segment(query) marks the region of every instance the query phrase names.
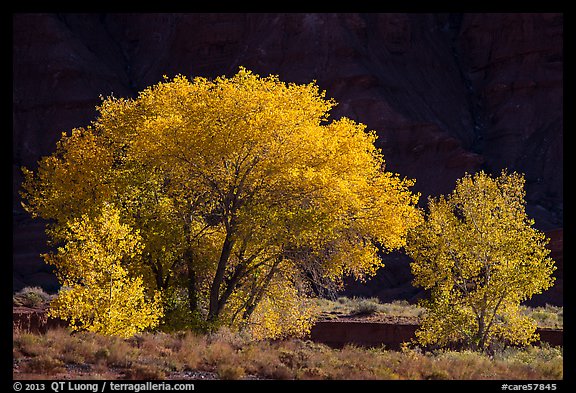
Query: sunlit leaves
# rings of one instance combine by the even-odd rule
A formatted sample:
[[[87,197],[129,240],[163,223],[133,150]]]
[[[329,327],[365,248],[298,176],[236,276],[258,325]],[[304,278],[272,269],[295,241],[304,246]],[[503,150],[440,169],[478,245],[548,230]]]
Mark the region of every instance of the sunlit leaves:
[[[123,260],[137,257],[140,251],[139,234],[120,222],[118,212],[109,205],[104,205],[100,215],[93,219],[85,215],[70,222],[64,236],[67,241],[66,246],[59,247],[57,252],[44,255],[45,260],[56,267],[63,288],[50,306],[50,316],[68,320],[72,329],[93,331],[104,334],[129,337],[142,330],[157,326],[162,315],[159,292],[148,296],[141,277],[129,275],[128,271],[122,264]]]
[[[482,172],[472,175],[467,174],[457,182],[455,190],[448,196],[429,200],[427,217],[424,223],[410,233],[407,249],[414,261],[411,265],[415,285],[431,290],[431,299],[425,303],[428,312],[417,335],[420,343],[446,345],[453,343],[462,343],[480,350],[485,350],[496,341],[525,345],[536,339],[535,333],[536,323],[520,313],[519,303],[551,287],[554,281],[552,274],[555,269],[553,260],[548,256],[550,252],[546,247],[548,240],[543,233],[532,227],[534,222],[526,216],[524,197],[524,179],[521,174],[503,172],[495,179]]]
[[[165,301],[188,301],[189,313],[206,319],[208,324],[266,325],[257,335],[281,336],[283,332],[305,331],[308,322],[291,325],[285,317],[292,314],[297,321],[307,321],[306,307],[298,309],[310,295],[303,266],[340,284],[347,273],[359,278],[372,275],[383,264],[376,252],[398,249],[406,244],[406,232],[419,223],[418,196],[409,191],[414,182],[384,171],[384,159],[374,143],[377,136],[364,125],[346,118],[329,122],[329,111],[337,104],[314,84],[282,83],[277,76],[260,77],[241,67],[235,76],[210,79],[197,77],[191,80],[180,75],[147,88],[134,99],[107,97],[98,108],[99,116],[91,126],[62,139],[55,154],[43,159],[36,174],[27,170],[23,195],[27,211],[51,220],[54,240],[65,239],[71,248],[75,239],[63,235],[76,217],[96,217],[103,202],[115,206],[124,224],[138,236],[138,256],[124,256],[122,266],[131,278],[140,277],[148,292],[156,290],[180,294]],[[62,267],[62,277],[67,277],[66,267]],[[188,299],[182,299],[182,292],[188,292]]]
[[[113,158],[111,152],[101,139],[96,136],[92,128],[85,129],[73,129],[70,135],[63,133],[61,139],[57,144],[55,153],[40,160],[36,174],[25,168],[23,170],[25,178],[23,185],[25,200],[24,207],[33,215],[62,222],[79,216],[83,214],[94,214],[99,203],[110,198],[112,191],[106,174],[112,163]]]

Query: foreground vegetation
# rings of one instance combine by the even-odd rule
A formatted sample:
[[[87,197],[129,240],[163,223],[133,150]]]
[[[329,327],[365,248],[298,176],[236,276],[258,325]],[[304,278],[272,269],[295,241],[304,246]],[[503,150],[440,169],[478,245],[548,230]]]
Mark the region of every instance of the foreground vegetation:
[[[339,349],[332,349],[324,345],[305,340],[255,341],[226,329],[208,335],[151,333],[140,334],[128,339],[86,332],[71,333],[65,329],[53,329],[42,335],[14,332],[13,347],[13,379],[234,379],[378,379],[382,380],[405,379],[509,379],[530,380],[563,378],[563,348],[550,346],[503,349],[491,356],[470,351],[441,351],[424,353],[416,348],[406,348],[401,351],[389,351],[384,348],[369,349],[350,346]]]
[[[322,298],[315,299],[314,309],[315,313],[315,319],[324,320],[352,317],[371,317],[377,320],[385,320],[418,323],[425,312],[424,308],[404,300],[397,300],[387,303],[380,302],[378,298],[372,297],[366,298],[341,296],[334,300]],[[538,307],[521,306],[521,312],[537,322],[538,327],[563,329],[563,307],[550,305]],[[27,287],[13,294],[13,305],[34,308],[47,309],[50,302],[55,296],[47,293],[40,287]]]
[[[41,336],[15,330],[13,340],[13,375],[15,379],[279,379],[548,379],[563,379],[563,349],[550,346],[502,349],[490,356],[469,351],[440,351],[424,353],[417,348],[406,348],[401,351],[389,351],[384,348],[368,349],[351,346],[335,349],[305,340],[255,341],[247,336],[224,329],[210,335],[150,333],[139,334],[129,339],[86,332],[71,333],[65,329],[54,329]],[[355,298],[341,297],[336,300],[317,299],[316,308],[320,319],[359,317],[405,319],[417,323],[425,309],[405,301],[382,303],[375,298]],[[562,328],[563,308],[546,305],[546,307],[523,307],[523,311],[538,322],[539,327]],[[26,288],[13,295],[14,306],[46,308],[52,297],[39,288]]]

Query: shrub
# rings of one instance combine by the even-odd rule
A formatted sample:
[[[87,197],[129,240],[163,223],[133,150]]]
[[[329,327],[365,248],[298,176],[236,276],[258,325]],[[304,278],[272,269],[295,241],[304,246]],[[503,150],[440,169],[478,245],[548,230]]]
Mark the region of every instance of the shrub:
[[[359,300],[355,308],[352,313],[356,315],[370,315],[375,313],[378,309],[378,305],[375,303],[369,300]]]
[[[25,365],[24,370],[28,372],[40,374],[54,374],[58,372],[64,371],[64,363],[60,360],[53,357],[47,354],[43,354],[33,358]]]
[[[388,315],[420,318],[424,314],[425,310],[424,308],[414,304],[410,304],[407,300],[395,300],[389,303],[384,303],[380,304],[380,310]]]
[[[136,380],[160,380],[165,379],[166,375],[165,371],[153,365],[145,364],[135,364],[128,369],[126,375],[127,379]]]
[[[553,347],[546,344],[539,347],[533,346],[522,348],[509,347],[494,356],[495,360],[505,364],[511,369],[518,369],[542,379],[563,379],[563,349],[560,347]]]
[[[190,332],[180,335],[178,340],[179,344],[178,347],[174,347],[174,352],[173,359],[181,370],[192,370],[198,368],[202,362],[203,358],[202,354],[203,348],[207,345],[205,336],[200,336]]]
[[[37,335],[29,333],[22,333],[18,334],[15,334],[13,340],[14,346],[14,350],[17,350],[25,356],[37,356],[43,353],[45,349],[42,344],[42,339]]]
[[[250,335],[244,332],[233,331],[230,327],[224,326],[214,332],[208,334],[207,338],[209,343],[217,343],[215,342],[225,343],[229,345],[236,350],[242,348],[248,344],[251,339]]]
[[[21,306],[35,308],[46,305],[50,302],[52,296],[46,293],[42,288],[38,287],[26,287],[13,295],[13,304],[16,306]]]
[[[236,380],[244,378],[246,374],[244,369],[241,365],[226,363],[227,362],[220,364],[217,368],[217,373],[219,377],[224,380]]]
[[[204,349],[203,354],[203,359],[206,364],[212,366],[216,366],[220,363],[228,360],[235,356],[235,351],[233,347],[228,343],[221,341],[210,342]]]
[[[282,347],[273,346],[269,341],[260,341],[247,346],[241,350],[241,355],[245,365],[247,373],[258,375],[265,378],[285,380],[294,378],[293,367],[289,366],[283,357]]]

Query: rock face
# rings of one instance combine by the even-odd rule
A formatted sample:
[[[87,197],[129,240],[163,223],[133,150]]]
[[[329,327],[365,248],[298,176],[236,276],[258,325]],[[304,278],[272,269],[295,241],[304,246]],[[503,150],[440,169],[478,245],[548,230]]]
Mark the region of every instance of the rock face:
[[[563,73],[563,14],[223,14],[14,14],[13,19],[13,193],[14,227],[24,236],[39,229],[24,222],[17,191],[21,180],[19,166],[33,168],[40,157],[51,153],[62,132],[88,124],[94,117],[100,95],[133,96],[147,86],[177,74],[210,77],[235,74],[240,64],[261,75],[278,74],[282,80],[300,83],[314,81],[340,104],[333,110],[332,117],[348,116],[378,132],[378,144],[386,157],[387,169],[417,180],[414,190],[421,193],[423,206],[427,196],[451,192],[458,177],[482,169],[498,174],[502,167],[526,173],[528,210],[540,229],[562,228],[563,196]],[[22,285],[34,284],[30,274],[43,273],[39,257],[17,255],[25,246],[15,246],[15,281]],[[34,260],[39,268],[34,273]]]
[[[16,331],[24,333],[29,333],[44,334],[50,329],[59,328],[57,327],[64,328],[68,326],[67,322],[63,320],[48,317],[46,311],[41,309],[35,309],[24,307],[14,307],[12,316],[13,324],[13,331]]]

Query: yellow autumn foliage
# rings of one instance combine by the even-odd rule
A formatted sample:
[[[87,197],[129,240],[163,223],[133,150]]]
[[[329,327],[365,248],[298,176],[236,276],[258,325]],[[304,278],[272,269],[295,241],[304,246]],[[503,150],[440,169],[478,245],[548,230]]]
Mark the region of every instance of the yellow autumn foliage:
[[[427,216],[424,223],[410,232],[407,249],[414,261],[411,265],[415,285],[431,290],[431,299],[425,302],[427,312],[416,335],[419,342],[424,345],[440,345],[461,344],[484,352],[497,342],[525,345],[537,339],[535,321],[521,314],[520,303],[553,286],[554,261],[549,257],[548,240],[543,233],[533,227],[534,221],[528,218],[525,211],[524,177],[516,172],[510,174],[504,170],[499,177],[493,178],[482,171],[473,175],[467,174],[457,182],[455,190],[449,195],[429,199]]]
[[[68,242],[54,253],[44,254],[46,262],[55,266],[63,288],[51,304],[49,311],[50,316],[67,320],[72,330],[85,330],[110,335],[129,337],[143,330],[157,326],[162,315],[159,293],[154,293],[150,299],[147,295],[141,276],[131,277],[122,265],[123,259],[135,257],[140,250],[138,233],[120,223],[118,212],[110,206],[104,205],[101,214],[94,219],[84,216],[69,223],[65,231]]]
[[[41,160],[36,172],[25,170],[22,198],[27,211],[51,221],[50,234],[57,241],[70,221],[82,216],[95,217],[104,202],[116,206],[123,223],[138,232],[141,248],[137,258],[126,257],[123,266],[131,277],[142,277],[147,291],[161,290],[172,314],[184,303],[191,314],[206,321],[206,327],[224,324],[247,327],[252,323],[268,327],[264,330],[274,337],[295,329],[281,314],[307,319],[293,308],[312,294],[305,270],[340,285],[345,274],[364,279],[384,265],[376,253],[398,249],[406,244],[407,231],[419,224],[418,196],[409,190],[415,182],[386,171],[384,157],[375,146],[376,134],[364,125],[347,118],[330,121],[328,112],[337,104],[314,84],[284,83],[275,76],[261,77],[241,67],[235,76],[210,79],[196,77],[191,80],[180,75],[147,88],[134,99],[107,97],[98,108],[98,118],[89,126],[63,136],[54,154]],[[264,324],[264,309],[274,310]],[[294,302],[275,299],[283,293]]]

